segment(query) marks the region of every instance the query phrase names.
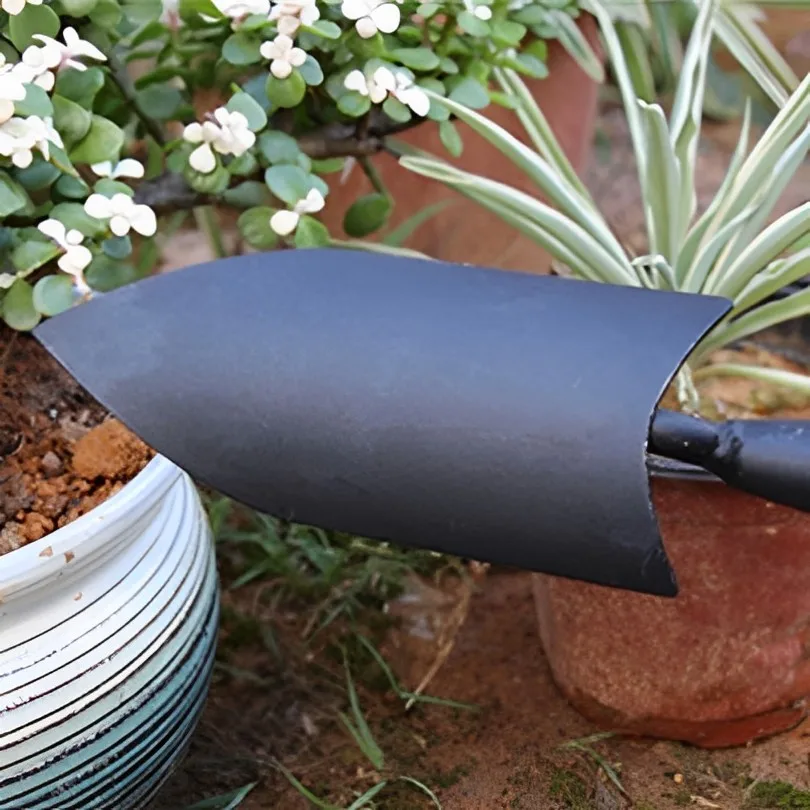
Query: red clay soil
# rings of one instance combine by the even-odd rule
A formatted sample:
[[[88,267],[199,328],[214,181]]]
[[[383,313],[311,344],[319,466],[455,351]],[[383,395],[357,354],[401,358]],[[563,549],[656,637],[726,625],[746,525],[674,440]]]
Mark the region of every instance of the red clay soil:
[[[16,334],[3,327],[0,331],[0,555],[37,540],[83,515],[111,496],[144,467],[153,454],[149,449],[115,420],[108,418],[104,409],[29,335]]]

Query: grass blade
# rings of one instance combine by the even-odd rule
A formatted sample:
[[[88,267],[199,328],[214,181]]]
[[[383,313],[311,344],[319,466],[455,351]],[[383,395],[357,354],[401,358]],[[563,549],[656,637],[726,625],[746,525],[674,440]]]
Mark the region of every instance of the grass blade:
[[[255,787],[259,783],[253,782],[242,787],[230,793],[207,799],[185,808],[185,810],[235,810]]]
[[[548,24],[553,27],[559,41],[562,46],[585,73],[598,83],[604,82],[605,78],[604,69],[601,61],[572,17],[563,11],[551,8],[546,11],[548,19]]]
[[[622,44],[629,74],[634,87],[637,98],[649,103],[653,103],[657,96],[653,71],[650,62],[646,37],[638,24],[617,21],[615,25],[618,38]]]
[[[384,767],[384,756],[371,731],[361,709],[356,689],[351,673],[347,657],[344,650],[344,663],[347,679],[347,687],[354,724],[342,712],[339,717],[352,735],[363,753],[375,768],[380,772]]]
[[[348,807],[347,810],[360,810],[368,805],[371,799],[372,799],[386,787],[388,783],[384,780],[368,790]]]
[[[731,314],[738,314],[766,299],[778,291],[810,274],[810,246],[796,253],[772,263],[766,270],[758,274],[749,284],[737,300]]]
[[[342,249],[359,250],[409,258],[414,258],[433,261],[434,259],[428,255],[412,249],[394,246],[383,243],[370,242],[363,240],[338,240],[334,239],[329,241],[331,247]]]
[[[629,265],[623,265],[610,253],[584,228],[558,211],[526,194],[503,184],[470,174],[444,163],[420,158],[405,158],[399,160],[405,167],[417,173],[445,183],[483,204],[485,200],[496,203],[499,208],[508,210],[519,217],[531,221],[546,233],[544,245],[562,245],[565,256],[554,254],[559,260],[567,263],[573,257],[580,257],[572,268],[584,277],[613,283],[639,285],[639,281]]]
[[[316,796],[303,785],[284,765],[275,760],[274,765],[285,777],[295,789],[299,793],[309,802],[322,810],[340,810],[342,809],[325,801]]]
[[[741,377],[775,386],[782,387],[810,395],[810,376],[785,370],[743,364],[725,363],[719,363],[702,366],[693,373],[694,379],[704,379],[715,376]]]
[[[714,329],[699,345],[693,357],[697,363],[708,354],[726,345],[781,323],[810,314],[810,288],[791,294],[783,299],[765,304]]]
[[[411,777],[404,776],[399,779],[412,785],[427,795],[432,801],[437,810],[442,810],[442,806],[438,798],[433,791],[421,782]]]
[[[432,218],[447,207],[453,204],[453,200],[441,200],[423,209],[410,217],[386,235],[382,240],[383,244],[390,247],[401,247],[406,240],[423,224]]]
[[[582,199],[586,200],[595,211],[596,205],[587,189],[577,174],[555,136],[544,114],[521,77],[513,69],[495,68],[494,73],[503,90],[518,102],[517,113],[527,134],[538,152]]]
[[[622,264],[627,263],[624,252],[602,216],[589,200],[585,199],[540,156],[506,130],[477,112],[450,100],[434,94],[430,94],[433,99],[447,108],[458,118],[466,123],[477,133],[494,146],[526,174],[556,207],[588,231]]]

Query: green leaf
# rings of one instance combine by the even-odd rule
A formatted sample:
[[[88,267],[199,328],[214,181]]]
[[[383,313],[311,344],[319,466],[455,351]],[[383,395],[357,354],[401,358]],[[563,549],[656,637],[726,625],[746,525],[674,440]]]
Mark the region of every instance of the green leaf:
[[[91,67],[84,71],[79,71],[72,67],[59,72],[57,76],[54,92],[63,97],[75,102],[86,109],[92,109],[95,97],[104,85],[105,80],[103,71],[97,67]]]
[[[40,43],[32,38],[34,34],[39,34],[53,38],[60,32],[60,21],[58,16],[50,7],[43,5],[37,6],[26,4],[19,14],[10,16],[9,23],[9,35],[12,42],[21,53],[32,44],[39,45]]]
[[[258,63],[261,59],[260,48],[263,41],[257,36],[246,33],[240,31],[232,34],[226,40],[222,47],[222,56],[229,64],[240,66]]]
[[[230,175],[228,171],[222,164],[218,162],[216,169],[212,172],[205,174],[196,171],[188,164],[184,167],[183,174],[184,177],[191,188],[198,192],[203,194],[214,195],[223,193],[228,187],[230,183]]]
[[[87,16],[96,6],[98,0],[59,0],[62,12],[69,16],[76,17],[80,17]]]
[[[392,209],[392,204],[390,199],[387,195],[377,192],[360,197],[350,206],[345,215],[343,223],[344,231],[349,235],[356,238],[361,238],[367,236],[381,228],[387,221]]]
[[[179,13],[183,19],[190,19],[197,18],[203,15],[217,19],[221,19],[223,15],[222,13],[211,0],[180,0],[179,7]]]
[[[24,169],[17,170],[15,174],[17,180],[27,191],[39,191],[49,187],[60,177],[61,173],[57,167],[48,162],[43,159],[37,159],[30,166]]]
[[[29,240],[18,245],[11,254],[11,262],[20,275],[27,275],[50,261],[60,254],[60,248],[52,241]]]
[[[315,218],[308,216],[302,216],[298,226],[294,238],[294,243],[297,248],[314,248],[328,246],[330,242],[330,236],[326,227]]]
[[[50,217],[61,221],[68,230],[75,229],[82,233],[85,237],[96,238],[103,236],[107,231],[107,223],[93,218],[86,213],[81,203],[58,203],[50,212]]]
[[[73,177],[68,175],[64,175],[59,178],[54,187],[55,192],[65,198],[85,200],[90,192],[90,188],[81,178]]]
[[[442,121],[439,125],[439,132],[440,140],[451,156],[458,158],[462,154],[463,148],[463,142],[456,126],[450,121]]]
[[[472,12],[465,10],[458,15],[457,21],[462,30],[474,37],[484,37],[490,35],[490,25],[486,22],[475,16]]]
[[[548,76],[549,70],[545,62],[530,53],[518,53],[512,58],[503,60],[505,64],[524,74],[534,78],[542,79]]]
[[[239,112],[247,119],[249,128],[254,132],[262,130],[267,124],[267,115],[260,105],[248,94],[244,92],[240,92],[234,94],[228,102],[226,106],[230,112]]]
[[[482,109],[488,106],[490,101],[487,89],[479,82],[469,77],[463,77],[460,82],[455,83],[448,97],[451,100],[471,109]]]
[[[87,134],[69,153],[70,159],[76,163],[93,164],[108,160],[118,160],[125,139],[123,130],[111,121],[98,115],[93,115],[90,128]]]
[[[411,120],[412,115],[409,108],[393,96],[389,96],[383,104],[383,111],[394,121],[400,123],[406,123]]]
[[[98,0],[95,6],[88,16],[93,23],[101,28],[110,30],[116,27],[121,20],[123,15],[122,11],[116,0]]]
[[[283,108],[292,108],[297,106],[303,99],[306,93],[306,83],[300,72],[296,68],[287,79],[279,79],[271,74],[267,78],[265,89],[267,97],[275,106]]]
[[[228,205],[238,209],[245,209],[258,206],[266,205],[271,200],[270,195],[266,185],[258,181],[247,181],[223,191],[222,198],[223,202]]]
[[[26,96],[24,100],[15,103],[15,114],[22,117],[34,115],[44,118],[49,117],[54,115],[54,106],[47,92],[35,84],[25,84]]]
[[[0,171],[0,218],[8,216],[26,207],[30,201],[28,195],[23,187],[4,172]]]
[[[72,307],[75,299],[75,293],[72,278],[66,275],[51,275],[40,279],[33,288],[33,306],[41,314],[48,317],[55,316]]]
[[[124,259],[129,257],[132,253],[132,244],[129,235],[121,237],[112,237],[104,241],[101,246],[106,255],[114,259]]]
[[[351,91],[338,98],[337,106],[340,111],[349,117],[358,118],[364,115],[370,109],[371,103],[368,97],[361,94],[355,91]]]
[[[269,167],[265,174],[265,182],[275,197],[289,205],[293,205],[306,197],[307,193],[314,187],[314,178],[298,166],[282,164]]]
[[[244,211],[240,216],[237,223],[240,232],[249,245],[260,250],[271,250],[278,244],[278,236],[270,226],[270,220],[276,209],[265,206],[258,206]]]
[[[114,259],[102,253],[95,257],[85,272],[85,279],[91,288],[100,292],[107,292],[138,280],[141,276],[135,266],[130,263]]]
[[[173,119],[177,116],[178,111],[185,101],[183,93],[177,88],[169,85],[155,83],[137,92],[137,96],[140,107],[148,112],[150,118],[161,121]]]
[[[53,95],[54,126],[63,138],[64,142],[69,146],[82,140],[89,132],[92,121],[92,114],[83,107],[68,99],[58,95]]]
[[[302,153],[296,140],[291,136],[278,131],[263,132],[259,139],[259,150],[270,163],[285,163],[296,164]]]
[[[259,163],[255,155],[252,152],[248,151],[237,157],[231,160],[227,167],[228,172],[233,176],[248,176],[254,174],[259,167]]]
[[[397,61],[403,65],[414,70],[428,71],[433,70],[439,66],[440,62],[440,57],[427,47],[418,47],[416,48],[399,48],[395,49],[390,52],[391,56]]]
[[[316,59],[312,55],[308,54],[305,62],[299,69],[301,75],[308,86],[318,86],[322,84],[324,80],[324,75],[320,65]]]
[[[494,40],[499,44],[506,47],[514,47],[518,45],[526,34],[527,30],[526,26],[510,20],[498,20],[492,24],[492,35]]]
[[[22,279],[17,279],[7,291],[1,302],[2,308],[2,317],[10,328],[22,331],[28,331],[34,328],[41,320],[41,316],[36,310],[33,303],[33,290],[30,284]]]
[[[120,181],[109,178],[100,178],[94,185],[94,192],[101,194],[111,199],[116,194],[125,194],[131,197],[135,196],[133,188]]]
[[[326,20],[320,19],[308,26],[304,26],[304,30],[308,31],[331,40],[336,40],[340,38],[341,33],[341,29],[336,23]]]

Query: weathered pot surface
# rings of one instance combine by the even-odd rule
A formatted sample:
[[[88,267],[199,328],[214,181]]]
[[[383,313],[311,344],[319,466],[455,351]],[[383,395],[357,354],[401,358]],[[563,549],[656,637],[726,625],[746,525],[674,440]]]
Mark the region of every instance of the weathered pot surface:
[[[810,692],[810,515],[746,495],[712,479],[655,477],[652,482],[653,497],[666,549],[682,588],[677,598],[668,600],[540,575],[534,576],[534,589],[541,636],[555,680],[572,704],[586,717],[613,731],[684,741],[706,748],[736,746],[790,729],[808,716]]]
[[[202,709],[212,668],[218,614],[217,581],[210,533],[202,505],[191,480],[168,460],[158,457],[117,494],[79,519],[36,542],[0,557],[0,810],[132,810],[145,807],[183,753]]]

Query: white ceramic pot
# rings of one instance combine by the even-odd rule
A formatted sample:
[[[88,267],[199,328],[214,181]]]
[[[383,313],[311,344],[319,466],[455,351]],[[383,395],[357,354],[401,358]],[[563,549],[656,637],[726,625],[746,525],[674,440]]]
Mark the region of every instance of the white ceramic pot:
[[[122,490],[93,511],[39,541],[0,557],[0,810],[134,810],[146,805],[184,752],[205,701],[213,663],[218,615],[218,590],[213,547],[206,516],[191,480],[168,460],[158,456]]]

